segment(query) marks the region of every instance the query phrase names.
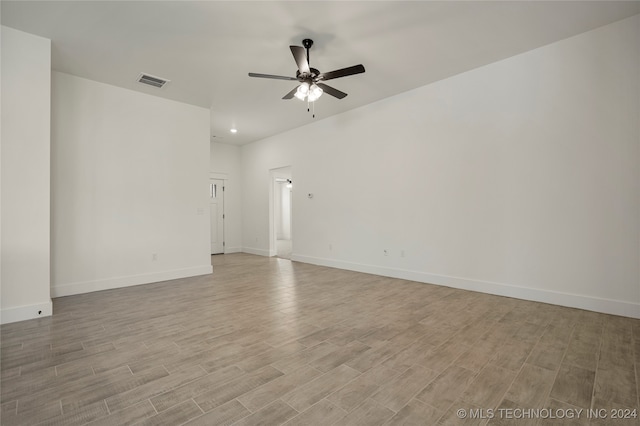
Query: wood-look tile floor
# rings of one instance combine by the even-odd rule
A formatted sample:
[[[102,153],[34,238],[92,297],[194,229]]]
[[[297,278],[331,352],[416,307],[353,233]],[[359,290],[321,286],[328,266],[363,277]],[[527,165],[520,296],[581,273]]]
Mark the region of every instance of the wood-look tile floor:
[[[631,414],[639,408],[640,320],[579,310],[245,254],[215,256],[212,275],[54,299],[54,316],[1,327],[1,425],[314,425],[557,424],[640,425],[638,419],[612,420],[611,414]],[[602,418],[587,415],[587,409],[597,409]],[[464,408],[467,419],[461,419],[458,410]],[[558,413],[569,413],[573,418],[559,418]],[[532,408],[545,408],[536,415]]]

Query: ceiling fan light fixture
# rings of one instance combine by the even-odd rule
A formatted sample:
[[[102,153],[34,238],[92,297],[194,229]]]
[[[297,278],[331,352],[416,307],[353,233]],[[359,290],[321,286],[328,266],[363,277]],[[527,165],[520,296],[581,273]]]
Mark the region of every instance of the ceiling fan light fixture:
[[[297,99],[303,100],[306,98],[309,93],[309,89],[310,89],[309,83],[305,82],[303,82],[298,88],[295,94],[294,95]]]
[[[323,92],[322,88],[321,88],[315,84],[312,84],[309,89],[308,100],[309,102],[313,102],[317,100],[322,94]]]

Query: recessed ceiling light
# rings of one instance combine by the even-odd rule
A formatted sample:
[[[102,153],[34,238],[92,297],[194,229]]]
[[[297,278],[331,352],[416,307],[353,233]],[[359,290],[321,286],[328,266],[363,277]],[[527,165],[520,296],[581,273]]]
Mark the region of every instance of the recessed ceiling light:
[[[236,133],[239,131],[235,128],[231,128],[230,131],[232,133]]]

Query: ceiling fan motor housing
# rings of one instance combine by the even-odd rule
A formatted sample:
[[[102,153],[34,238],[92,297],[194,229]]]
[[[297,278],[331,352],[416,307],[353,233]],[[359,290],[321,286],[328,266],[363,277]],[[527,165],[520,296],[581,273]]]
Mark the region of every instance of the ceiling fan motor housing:
[[[320,74],[320,71],[314,68],[310,68],[310,72],[309,74],[305,73],[301,73],[298,69],[296,72],[296,78],[301,82],[309,81],[310,80],[314,82],[316,81]]]

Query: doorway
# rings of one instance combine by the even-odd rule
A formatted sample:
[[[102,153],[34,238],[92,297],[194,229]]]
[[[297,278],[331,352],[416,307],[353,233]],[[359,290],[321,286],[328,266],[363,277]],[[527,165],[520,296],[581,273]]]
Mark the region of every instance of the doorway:
[[[272,201],[273,211],[271,252],[278,257],[286,259],[291,259],[292,251],[292,197],[293,183],[291,177],[291,167],[287,167],[272,170]]]
[[[220,179],[210,179],[210,185],[209,189],[210,193],[210,209],[211,249],[211,254],[223,254],[224,252],[224,181]]]

